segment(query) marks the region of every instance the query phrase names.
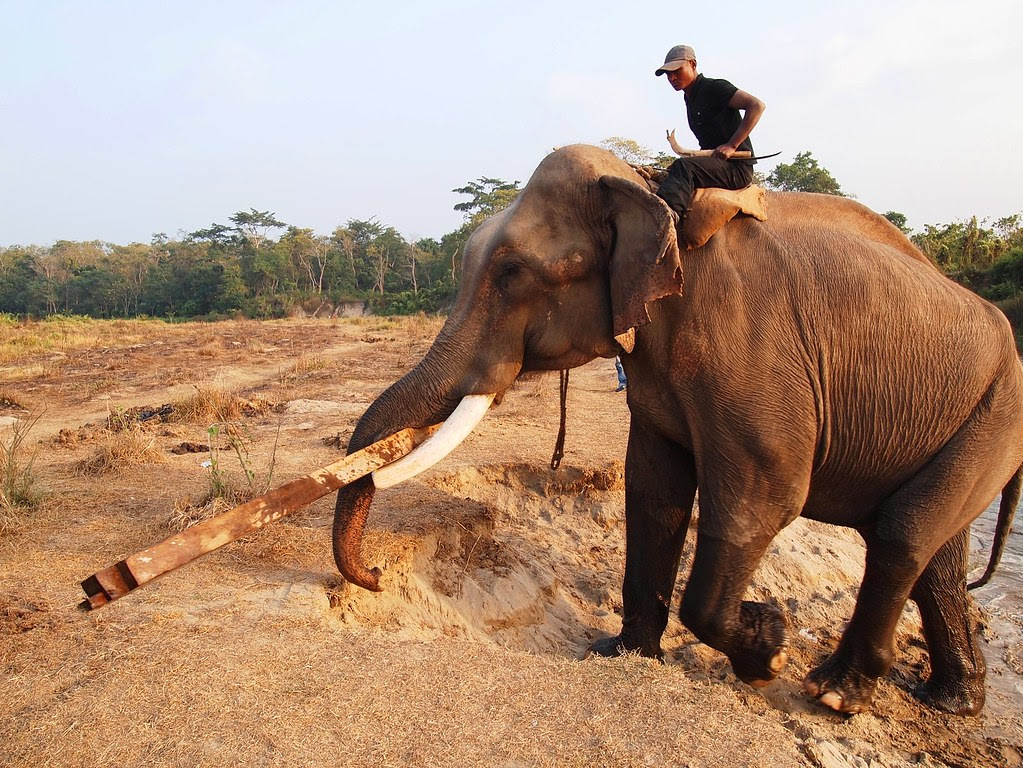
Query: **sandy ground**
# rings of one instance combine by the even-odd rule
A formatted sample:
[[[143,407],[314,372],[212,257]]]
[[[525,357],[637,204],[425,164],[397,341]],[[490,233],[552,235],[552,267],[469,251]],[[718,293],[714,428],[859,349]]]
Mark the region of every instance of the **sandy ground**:
[[[558,472],[548,467],[558,428],[557,377],[521,383],[456,452],[427,474],[378,494],[365,542],[366,560],[383,568],[385,593],[371,594],[343,583],[329,555],[332,497],[213,553],[95,612],[80,612],[80,579],[167,536],[210,488],[209,459],[240,488],[247,467],[258,482],[280,483],[337,459],[364,407],[426,351],[440,321],[421,319],[302,320],[208,324],[79,323],[54,333],[51,327],[1,329],[19,336],[0,359],[0,417],[38,418],[25,445],[34,448],[36,484],[48,493],[38,510],[5,516],[0,560],[0,766],[234,766],[398,765],[421,766],[974,766],[1023,764],[1020,618],[978,595],[989,671],[988,707],[978,719],[943,716],[920,705],[910,693],[928,670],[913,606],[900,623],[896,666],[879,687],[873,712],[846,719],[804,698],[801,677],[834,646],[852,607],[862,567],[862,548],[855,533],[797,521],[778,538],[757,574],[750,595],[779,603],[789,617],[794,645],[784,677],[759,692],[737,681],[724,658],[699,643],[673,618],[665,638],[666,665],[637,658],[577,661],[590,639],[618,631],[623,560],[623,461],[629,420],[625,394],[616,394],[612,361],[597,361],[571,374],[565,460]],[[214,392],[245,406],[225,419],[212,453],[171,452],[208,443],[209,414],[186,415],[186,404]],[[106,419],[172,404],[171,414],[113,433]]]

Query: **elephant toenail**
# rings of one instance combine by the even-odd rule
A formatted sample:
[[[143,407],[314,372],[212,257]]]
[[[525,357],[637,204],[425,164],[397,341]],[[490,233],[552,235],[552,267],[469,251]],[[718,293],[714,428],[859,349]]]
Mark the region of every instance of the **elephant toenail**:
[[[836,711],[841,711],[843,703],[842,697],[838,694],[834,692],[828,692],[820,696],[819,700],[822,704]]]
[[[770,661],[769,667],[772,672],[776,674],[780,673],[785,667],[788,660],[787,653],[783,650],[776,654]]]

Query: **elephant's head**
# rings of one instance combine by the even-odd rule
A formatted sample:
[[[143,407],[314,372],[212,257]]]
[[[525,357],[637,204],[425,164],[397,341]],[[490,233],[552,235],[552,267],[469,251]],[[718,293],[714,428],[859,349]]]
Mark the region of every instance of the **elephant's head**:
[[[633,169],[610,153],[594,147],[570,146],[557,150],[544,159],[512,205],[480,226],[469,239],[463,258],[463,277],[454,308],[425,358],[370,405],[355,429],[348,448],[350,453],[405,427],[424,427],[447,419],[467,396],[480,396],[457,411],[474,410],[478,422],[492,399],[500,399],[521,373],[565,369],[632,350],[636,328],[649,322],[646,303],[682,291],[682,275],[673,216]],[[347,581],[378,591],[379,570],[366,568],[361,558],[361,535],[374,491],[373,479],[367,477],[343,489],[338,496],[333,535],[335,562]],[[426,467],[411,457],[410,475]],[[476,422],[454,431],[461,440]],[[389,484],[401,479],[392,472]]]

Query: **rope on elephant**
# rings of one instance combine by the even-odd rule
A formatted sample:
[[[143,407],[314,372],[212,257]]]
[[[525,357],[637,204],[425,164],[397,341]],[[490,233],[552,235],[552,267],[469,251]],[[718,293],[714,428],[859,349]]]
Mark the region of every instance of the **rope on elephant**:
[[[565,369],[560,372],[560,426],[555,448],[550,465],[553,471],[558,469],[564,456],[564,449],[566,429],[567,404],[567,397],[569,374],[569,370]]]

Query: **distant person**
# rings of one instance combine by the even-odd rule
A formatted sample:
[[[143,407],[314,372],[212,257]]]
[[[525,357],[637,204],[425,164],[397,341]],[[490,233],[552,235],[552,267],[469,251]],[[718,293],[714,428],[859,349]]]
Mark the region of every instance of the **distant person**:
[[[726,80],[708,78],[698,72],[695,52],[689,45],[677,45],[669,50],[662,65],[655,71],[655,75],[667,74],[667,80],[675,90],[684,92],[688,122],[702,149],[714,151],[713,157],[681,157],[669,167],[668,176],[660,186],[658,194],[682,220],[685,216],[696,188],[716,187],[735,190],[744,188],[752,183],[755,160],[728,160],[737,150],[753,151],[750,135],[765,109],[765,103]],[[681,153],[672,130],[667,133],[668,142],[676,153]]]
[[[619,356],[615,356],[615,365],[617,374],[618,386],[615,392],[620,392],[626,389],[627,385],[627,381],[620,358]]]

